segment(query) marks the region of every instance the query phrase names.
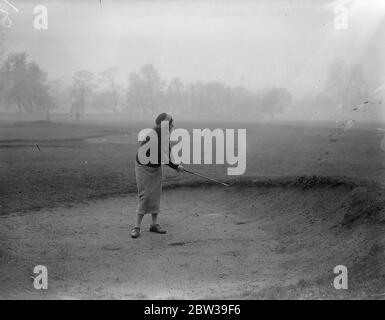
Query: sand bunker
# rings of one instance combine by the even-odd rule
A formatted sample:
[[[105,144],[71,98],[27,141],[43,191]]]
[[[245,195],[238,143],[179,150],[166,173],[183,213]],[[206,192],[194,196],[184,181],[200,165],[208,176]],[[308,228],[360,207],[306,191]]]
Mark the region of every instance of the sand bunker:
[[[129,229],[134,220],[136,197],[133,193],[127,197],[100,200],[73,208],[63,208],[1,218],[0,298],[127,298],[132,299],[189,298],[372,298],[381,295],[384,282],[383,225],[384,217],[383,194],[379,187],[335,178],[301,177],[302,178],[264,179],[232,182],[233,186],[229,188],[197,182],[188,186],[172,185],[165,187],[162,203],[163,212],[160,222],[169,231],[166,236],[148,233],[149,216],[145,218],[141,238],[134,240],[129,237]],[[49,274],[49,291],[34,291],[30,277],[36,264],[47,265]],[[349,273],[349,291],[336,291],[332,285],[334,277],[333,268],[340,264],[347,266]]]

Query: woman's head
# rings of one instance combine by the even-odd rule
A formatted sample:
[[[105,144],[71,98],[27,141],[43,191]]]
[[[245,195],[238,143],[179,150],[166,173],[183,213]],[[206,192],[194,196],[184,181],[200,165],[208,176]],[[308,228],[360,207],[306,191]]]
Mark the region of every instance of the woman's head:
[[[156,126],[160,128],[161,126],[162,121],[168,121],[170,129],[173,127],[173,120],[172,116],[166,113],[160,113],[155,120],[155,122]]]

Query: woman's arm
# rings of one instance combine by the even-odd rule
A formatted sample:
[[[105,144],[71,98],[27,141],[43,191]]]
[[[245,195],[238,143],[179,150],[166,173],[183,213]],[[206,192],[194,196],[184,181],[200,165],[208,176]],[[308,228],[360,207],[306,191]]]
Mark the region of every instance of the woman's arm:
[[[178,164],[175,163],[173,158],[172,155],[171,151],[171,147],[170,145],[169,152],[169,163],[167,165],[173,169],[179,172],[183,171],[184,169],[182,165]]]

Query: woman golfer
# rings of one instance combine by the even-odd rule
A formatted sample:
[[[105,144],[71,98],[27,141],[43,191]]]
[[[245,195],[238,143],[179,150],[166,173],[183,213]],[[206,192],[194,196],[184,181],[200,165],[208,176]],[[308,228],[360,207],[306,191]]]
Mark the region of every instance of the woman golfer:
[[[140,236],[140,229],[142,220],[145,214],[152,214],[152,223],[149,230],[152,232],[163,234],[167,232],[157,223],[158,214],[160,210],[160,201],[162,189],[162,177],[161,156],[162,152],[161,147],[161,125],[163,121],[168,121],[169,127],[169,131],[171,131],[173,127],[173,118],[169,115],[165,113],[161,113],[155,120],[156,126],[154,129],[157,135],[158,145],[158,159],[157,163],[140,164],[138,153],[137,152],[135,164],[135,171],[138,193],[138,199],[137,218],[136,223],[131,232],[132,239]],[[170,159],[167,165],[181,173],[184,169],[182,165],[177,165],[171,161],[170,152],[170,148],[168,148],[168,159]],[[141,142],[140,146],[142,146],[150,141],[149,136],[145,141]]]

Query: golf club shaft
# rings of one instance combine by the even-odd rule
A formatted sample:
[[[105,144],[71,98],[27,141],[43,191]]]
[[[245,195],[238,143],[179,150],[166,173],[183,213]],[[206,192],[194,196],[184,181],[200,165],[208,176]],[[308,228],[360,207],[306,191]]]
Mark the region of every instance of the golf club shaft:
[[[231,186],[225,183],[212,178],[210,178],[201,174],[191,171],[187,169],[184,169],[184,171],[189,173],[206,179],[220,184],[226,186]]]

